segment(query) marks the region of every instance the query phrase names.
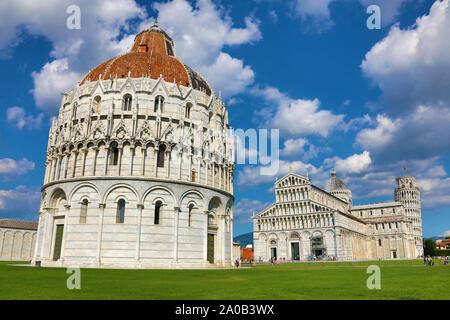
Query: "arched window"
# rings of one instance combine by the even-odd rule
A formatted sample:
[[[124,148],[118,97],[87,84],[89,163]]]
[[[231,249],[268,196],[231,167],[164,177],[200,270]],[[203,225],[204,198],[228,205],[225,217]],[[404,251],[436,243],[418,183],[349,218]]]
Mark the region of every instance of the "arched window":
[[[87,199],[84,199],[81,204],[80,222],[81,223],[86,223],[87,219],[88,201]]]
[[[163,145],[159,147],[157,158],[157,167],[162,168],[164,168],[164,154],[166,150],[165,145],[164,147]]]
[[[191,227],[192,225],[192,214],[194,206],[195,205],[191,204],[189,205],[188,220],[188,226]]]
[[[123,105],[122,109],[125,111],[131,111],[132,105],[132,96],[129,94],[125,94],[123,98]]]
[[[115,166],[118,164],[119,152],[119,150],[116,144],[115,144],[111,146],[110,152],[110,165]]]
[[[164,98],[161,96],[157,96],[154,103],[154,110],[155,114],[159,110],[161,113],[164,112],[164,107],[163,109],[164,102]]]
[[[213,116],[213,114],[211,111],[209,114],[208,124],[210,124]]]
[[[100,96],[96,96],[94,99],[94,106],[96,113],[99,113],[100,112],[101,104],[101,98]]]
[[[126,204],[124,199],[120,199],[118,202],[117,207],[116,219],[116,223],[124,223],[125,212],[125,208]]]
[[[382,246],[382,240],[380,239],[378,239],[378,245],[381,246]]]
[[[185,117],[186,119],[190,119],[191,115],[191,112],[192,104],[188,103],[186,106],[185,111]]]
[[[155,205],[154,222],[155,225],[159,225],[160,223],[160,212],[162,204],[161,200],[160,202],[159,200]]]

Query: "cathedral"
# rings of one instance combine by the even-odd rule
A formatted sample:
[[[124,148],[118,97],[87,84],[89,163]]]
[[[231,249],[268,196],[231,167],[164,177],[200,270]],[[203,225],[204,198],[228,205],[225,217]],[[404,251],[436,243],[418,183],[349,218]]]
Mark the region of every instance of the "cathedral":
[[[420,196],[420,191],[416,184],[415,178],[411,176],[404,176],[396,178],[395,201],[375,204],[353,206],[351,192],[333,169],[330,178],[322,189],[312,184],[309,178],[291,172],[283,178],[276,181],[274,186],[276,198],[276,202],[254,216],[254,256],[257,261],[266,261],[272,258],[294,261],[309,261],[313,257],[323,260],[347,261],[381,259],[414,259],[423,255],[423,243]]]
[[[50,128],[46,158],[46,168],[39,215],[39,224],[33,261],[34,265],[63,267],[70,266],[104,268],[206,268],[231,266],[232,254],[233,215],[234,143],[228,136],[228,115],[220,96],[216,96],[205,78],[176,58],[173,40],[156,24],[138,34],[130,51],[107,61],[94,68],[71,89],[63,94],[60,109]]]

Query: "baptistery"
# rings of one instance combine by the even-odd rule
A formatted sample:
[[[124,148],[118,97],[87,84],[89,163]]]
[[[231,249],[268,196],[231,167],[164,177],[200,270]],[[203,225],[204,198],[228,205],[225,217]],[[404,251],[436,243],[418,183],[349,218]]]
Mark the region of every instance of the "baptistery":
[[[224,105],[203,76],[177,59],[172,39],[156,24],[137,35],[129,52],[109,60],[94,68],[70,90],[64,93],[58,115],[54,118],[49,133],[45,175],[40,208],[37,242],[33,263],[42,266],[68,266],[118,268],[205,268],[230,266],[232,262],[233,204],[234,145],[229,133],[228,115]]]

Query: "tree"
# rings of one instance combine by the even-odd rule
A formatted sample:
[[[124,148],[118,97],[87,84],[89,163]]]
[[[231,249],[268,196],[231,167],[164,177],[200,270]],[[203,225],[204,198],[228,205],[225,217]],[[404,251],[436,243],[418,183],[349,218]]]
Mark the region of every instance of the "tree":
[[[427,256],[435,256],[436,246],[435,242],[431,239],[426,239],[428,240],[424,240],[424,255]]]

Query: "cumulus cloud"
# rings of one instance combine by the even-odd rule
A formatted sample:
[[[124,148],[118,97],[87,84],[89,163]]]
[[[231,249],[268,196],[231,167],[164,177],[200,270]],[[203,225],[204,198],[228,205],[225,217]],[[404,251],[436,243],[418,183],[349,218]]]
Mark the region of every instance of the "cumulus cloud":
[[[153,23],[146,10],[133,0],[81,0],[76,3],[81,9],[81,30],[70,30],[66,28],[66,21],[69,16],[66,12],[67,7],[74,2],[69,0],[49,0],[44,3],[22,0],[5,0],[0,3],[0,26],[2,30],[0,37],[0,51],[10,53],[12,47],[20,43],[24,33],[45,37],[51,42],[52,48],[49,61],[40,70],[33,73],[34,87],[33,93],[38,107],[52,114],[58,109],[61,97],[60,93],[72,86],[94,67],[112,57],[126,52],[132,45],[136,32]],[[155,2],[154,7],[158,12],[158,19],[162,25],[175,40],[176,52],[183,61],[195,68],[205,76],[213,86],[224,91],[224,98],[243,91],[254,79],[254,72],[241,60],[231,56],[223,51],[224,47],[251,43],[260,39],[259,22],[250,16],[244,18],[243,27],[235,27],[232,20],[221,7],[213,4],[211,0],[198,0],[193,6],[186,0],[174,0],[166,2]]]
[[[243,189],[248,188],[252,188],[261,185],[267,184],[271,184],[275,183],[276,179],[280,178],[289,173],[292,166],[293,171],[302,175],[306,175],[308,173],[317,177],[322,173],[320,168],[316,168],[314,165],[305,163],[301,161],[291,161],[279,160],[279,167],[277,171],[271,174],[263,175],[261,173],[261,168],[268,168],[268,166],[261,165],[257,166],[246,166],[238,171],[236,180],[238,187]]]
[[[249,223],[253,221],[251,218],[254,213],[257,213],[265,208],[271,204],[271,202],[264,202],[257,200],[245,198],[239,200],[234,207],[234,218],[236,223],[240,224],[245,223]]]
[[[359,132],[356,137],[356,144],[373,153],[374,157],[380,161],[387,161],[425,159],[430,157],[443,155],[450,150],[450,130],[448,130],[450,122],[450,108],[439,108],[420,106],[415,111],[400,118],[393,119],[385,115],[379,115],[375,123],[374,127],[364,129]]]
[[[36,104],[36,105],[45,110],[50,112],[60,105],[55,105],[55,98],[61,99],[61,94],[74,85],[84,76],[81,73],[70,71],[69,66],[68,59],[53,60],[52,62],[46,63],[40,72],[33,72],[32,75],[35,87],[34,87],[33,92]]]
[[[297,16],[301,19],[302,23],[302,29],[306,32],[316,32],[320,33],[329,30],[334,24],[331,18],[331,14],[329,6],[334,0],[296,0],[293,7]]]
[[[343,3],[346,0],[295,0],[293,3],[293,9],[302,22],[302,29],[306,32],[313,32],[320,33],[325,32],[334,26],[334,21],[332,20],[330,8],[331,4]],[[394,22],[398,16],[403,5],[412,0],[359,0],[359,2],[364,9],[371,5],[378,5],[381,10],[381,16],[382,26],[386,26]]]
[[[24,128],[30,130],[41,127],[42,120],[44,115],[41,113],[36,116],[35,115],[27,114],[23,108],[16,106],[7,109],[7,120],[9,124],[21,130]]]
[[[29,219],[38,220],[38,214],[39,206],[41,195],[38,188],[33,189],[28,188],[24,186],[19,186],[14,189],[4,190],[0,190],[0,215],[4,218]]]
[[[435,108],[450,108],[450,83],[447,78],[450,71],[450,43],[447,38],[450,31],[450,19],[449,0],[435,1],[428,15],[421,16],[412,27],[402,30],[399,25],[394,25],[387,36],[375,45],[366,55],[361,67],[365,75],[371,79],[383,92],[383,100],[388,105],[387,112],[396,116],[410,113],[420,106],[431,106]]]
[[[328,110],[320,110],[320,99],[309,100],[297,99],[293,99],[281,92],[277,88],[267,87],[263,89],[259,88],[254,88],[250,91],[253,95],[261,97],[271,104],[275,104],[277,108],[268,108],[260,111],[258,115],[264,117],[266,121],[266,125],[269,127],[280,129],[281,133],[289,136],[314,135],[318,135],[326,138],[338,125],[343,123],[344,115],[337,115]]]
[[[394,22],[399,15],[402,7],[407,3],[413,0],[358,0],[365,9],[371,5],[378,5],[381,10],[381,17],[382,27],[390,24]]]
[[[340,159],[342,158],[337,157],[330,159],[326,159],[325,162],[329,164],[334,162],[334,166],[337,172],[344,174],[358,174],[368,169],[372,162],[369,152],[365,151],[360,154],[355,154],[345,159]]]
[[[124,52],[131,44],[132,38],[121,34],[128,31],[128,20],[135,18],[145,18],[146,12],[132,0],[93,0],[81,0],[76,3],[81,9],[81,30],[69,30],[66,26],[66,21],[69,16],[66,12],[67,8],[75,3],[69,0],[51,0],[43,2],[20,0],[7,0],[0,3],[0,26],[2,30],[0,37],[0,50],[7,50],[21,42],[24,33],[44,37],[50,41],[52,45],[50,56],[51,60],[46,63],[41,70],[33,73],[34,87],[33,93],[38,107],[50,113],[54,113],[58,109],[61,98],[60,93],[76,83],[90,69],[109,58]]]
[[[162,3],[155,3],[154,7],[158,12],[158,23],[174,38],[176,54],[184,62],[201,72],[216,90],[223,90],[224,97],[229,97],[237,93],[243,92],[254,80],[254,73],[250,66],[246,66],[242,60],[232,57],[223,51],[226,47],[252,43],[258,41],[262,38],[259,28],[259,21],[249,16],[244,18],[245,27],[235,27],[231,17],[220,7],[209,0],[197,0],[195,7],[185,0],[175,0]],[[142,24],[147,26],[154,22],[150,20]]]
[[[8,158],[0,159],[0,176],[7,180],[26,174],[30,171],[34,170],[35,166],[35,163],[25,158],[21,160],[16,160]]]
[[[289,139],[284,142],[284,148],[280,152],[281,156],[288,157],[301,156],[304,161],[308,161],[318,156],[319,148],[315,147],[314,145],[309,143],[307,139],[303,138],[299,138],[297,139]]]

